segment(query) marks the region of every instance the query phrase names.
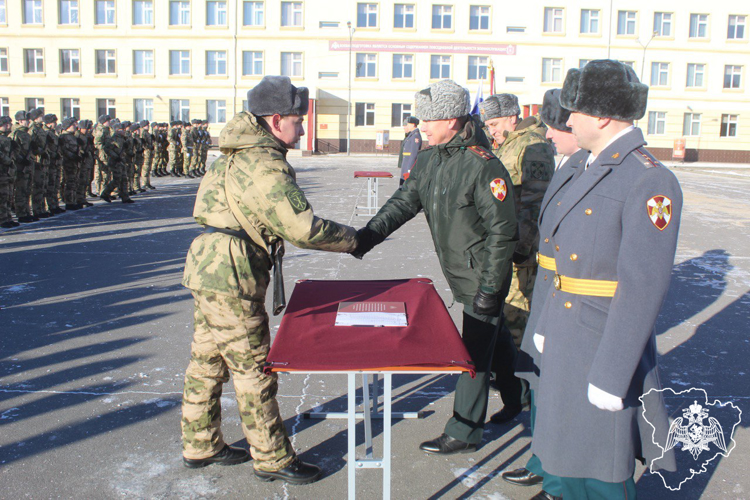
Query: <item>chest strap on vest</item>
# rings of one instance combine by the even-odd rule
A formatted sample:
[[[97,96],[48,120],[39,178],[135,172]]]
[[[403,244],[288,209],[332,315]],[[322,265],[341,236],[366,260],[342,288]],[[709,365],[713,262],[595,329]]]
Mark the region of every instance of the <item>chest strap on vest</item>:
[[[584,295],[602,297],[614,297],[618,282],[616,281],[597,280],[573,278],[556,274],[554,280],[554,285],[556,289],[565,292],[580,295]]]
[[[205,226],[203,231],[207,234],[214,233],[220,233],[239,238],[243,240],[248,242],[252,242],[252,240],[246,232],[242,230],[234,230],[223,228],[219,228],[211,226]]]
[[[556,271],[556,263],[554,258],[546,256],[540,253],[536,253],[536,261],[539,266],[550,271]]]

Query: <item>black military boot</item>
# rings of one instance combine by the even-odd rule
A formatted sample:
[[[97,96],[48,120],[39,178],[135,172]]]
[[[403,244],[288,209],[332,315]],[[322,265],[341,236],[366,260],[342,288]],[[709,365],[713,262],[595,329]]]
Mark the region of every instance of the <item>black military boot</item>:
[[[201,468],[212,464],[216,464],[226,466],[239,464],[251,460],[251,455],[246,450],[225,445],[225,447],[218,453],[210,457],[203,459],[190,459],[183,457],[183,463],[186,468]]]
[[[319,480],[322,475],[322,471],[318,466],[303,462],[296,456],[294,460],[290,465],[280,470],[271,472],[269,471],[254,470],[255,475],[261,480],[267,482],[273,481],[278,479],[296,485],[308,484]]]
[[[23,223],[30,223],[35,221],[33,216],[29,215],[25,216],[23,216],[18,218],[18,222]]]

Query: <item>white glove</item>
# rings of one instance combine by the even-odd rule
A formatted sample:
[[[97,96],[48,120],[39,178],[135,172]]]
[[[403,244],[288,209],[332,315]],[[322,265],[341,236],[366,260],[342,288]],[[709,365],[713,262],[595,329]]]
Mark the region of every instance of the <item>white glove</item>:
[[[593,405],[602,410],[613,411],[619,411],[623,409],[623,400],[598,388],[592,384],[588,384],[588,399]]]
[[[533,341],[536,348],[540,353],[543,353],[543,350],[545,337],[537,333],[534,333],[533,337]]]

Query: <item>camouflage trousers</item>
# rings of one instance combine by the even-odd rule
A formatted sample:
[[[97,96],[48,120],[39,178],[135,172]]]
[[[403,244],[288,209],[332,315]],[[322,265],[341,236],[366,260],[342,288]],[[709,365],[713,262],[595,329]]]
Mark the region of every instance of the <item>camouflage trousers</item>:
[[[204,145],[202,148],[201,153],[201,158],[200,165],[203,170],[205,170],[207,161],[208,145]]]
[[[97,193],[101,194],[104,185],[110,181],[110,177],[107,171],[107,160],[100,157],[95,160],[94,177],[93,182],[95,186]]]
[[[31,202],[34,215],[38,216],[47,211],[45,201],[45,195],[49,174],[49,167],[46,163],[35,162],[33,173],[31,192]]]
[[[105,172],[107,177],[110,179],[102,189],[100,194],[109,196],[117,188],[120,197],[123,201],[129,199],[126,166],[120,162],[108,166]]]
[[[223,385],[232,373],[243,433],[250,445],[255,469],[274,472],[288,466],[295,457],[276,399],[278,383],[276,374],[265,374],[262,370],[270,348],[270,333],[264,303],[244,300],[229,296],[193,290],[195,302],[193,339],[190,362],[186,372],[182,408],[182,428],[183,454],[186,458],[197,459],[210,457],[220,451],[224,445],[221,429],[221,397]]]
[[[536,265],[528,266],[519,266],[513,265],[512,282],[506,299],[504,308],[505,324],[511,333],[514,342],[517,348],[520,348],[530,311],[533,289],[538,267]]]
[[[182,164],[181,155],[176,148],[168,148],[168,156],[167,171],[172,174],[180,173],[181,168]]]
[[[80,167],[78,162],[72,161],[66,161],[64,165],[64,177],[63,200],[66,205],[74,205],[79,203],[78,198],[80,175]]]
[[[190,173],[193,167],[194,159],[193,148],[187,148],[183,150],[182,161],[182,165],[181,172],[186,173],[184,174]]]
[[[146,149],[144,152],[142,165],[141,172],[141,176],[140,181],[142,186],[150,186],[150,178],[152,170],[153,164],[153,155],[151,150]]]
[[[49,164],[48,177],[45,189],[45,200],[49,209],[54,209],[59,208],[59,203],[62,181],[62,168],[59,160],[55,159]]]
[[[79,204],[86,202],[86,193],[91,190],[91,185],[93,176],[94,164],[94,158],[86,155],[80,163],[80,167],[78,173],[78,180],[76,184],[76,203]]]
[[[12,220],[11,207],[11,199],[13,191],[14,178],[9,175],[1,176],[0,174],[0,223],[8,222]]]
[[[31,215],[31,206],[30,202],[31,196],[32,182],[34,167],[34,162],[30,162],[22,167],[17,167],[14,200],[15,213],[17,217],[23,217]]]

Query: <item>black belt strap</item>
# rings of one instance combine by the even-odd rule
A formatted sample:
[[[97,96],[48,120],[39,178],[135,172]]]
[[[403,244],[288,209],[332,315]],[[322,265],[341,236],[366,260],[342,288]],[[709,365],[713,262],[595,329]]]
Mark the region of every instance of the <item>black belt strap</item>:
[[[204,229],[205,233],[209,234],[212,233],[220,233],[239,238],[245,241],[249,242],[253,242],[249,235],[245,231],[241,230],[234,230],[223,228],[219,228],[211,226],[205,226]]]

